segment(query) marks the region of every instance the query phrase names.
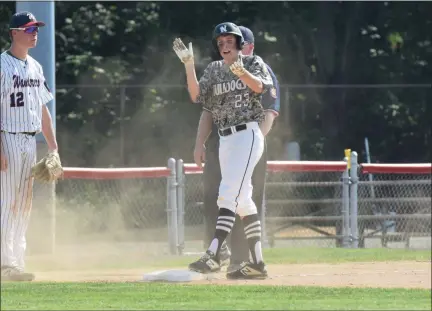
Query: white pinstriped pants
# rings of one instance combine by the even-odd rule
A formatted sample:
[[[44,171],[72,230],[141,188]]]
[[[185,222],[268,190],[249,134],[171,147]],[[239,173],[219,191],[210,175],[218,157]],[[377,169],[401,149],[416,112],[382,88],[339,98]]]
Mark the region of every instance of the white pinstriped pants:
[[[22,134],[12,134],[1,132],[1,139],[2,149],[7,159],[8,165],[7,171],[1,171],[1,265],[13,266],[23,270],[25,265],[24,261],[26,246],[26,233],[29,223],[32,204],[33,192],[33,178],[31,178],[31,169],[36,161],[36,140],[34,136]]]

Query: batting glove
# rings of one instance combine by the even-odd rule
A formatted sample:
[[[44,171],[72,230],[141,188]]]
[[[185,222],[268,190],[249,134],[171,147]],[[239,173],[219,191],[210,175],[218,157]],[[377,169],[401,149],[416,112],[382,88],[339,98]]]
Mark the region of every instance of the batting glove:
[[[181,61],[185,64],[192,62],[194,58],[192,44],[190,41],[189,45],[189,49],[187,48],[186,47],[180,38],[176,38],[173,43],[173,48],[175,52]]]
[[[235,62],[229,67],[232,72],[237,76],[240,77],[244,75],[246,71],[246,70],[243,65],[242,59],[240,56],[239,59]]]

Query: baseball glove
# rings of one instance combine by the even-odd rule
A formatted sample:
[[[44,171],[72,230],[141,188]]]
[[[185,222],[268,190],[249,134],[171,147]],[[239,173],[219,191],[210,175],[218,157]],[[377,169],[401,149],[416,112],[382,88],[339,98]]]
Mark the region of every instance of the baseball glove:
[[[54,182],[63,176],[63,169],[58,152],[54,151],[49,153],[38,162],[32,167],[32,175],[36,180],[47,183]]]

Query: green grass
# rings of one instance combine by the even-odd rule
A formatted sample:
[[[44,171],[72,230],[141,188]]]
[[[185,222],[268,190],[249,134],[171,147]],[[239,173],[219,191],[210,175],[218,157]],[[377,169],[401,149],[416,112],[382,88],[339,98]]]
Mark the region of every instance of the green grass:
[[[201,285],[189,285],[154,283],[108,283],[1,283],[1,310],[100,310],[104,309],[129,310],[133,309],[148,310],[431,310],[431,290],[407,289],[304,287],[273,286]],[[393,261],[431,261],[431,254],[429,250],[375,249],[306,248],[264,249],[267,264],[312,263],[329,263]],[[127,268],[153,268],[186,267],[196,256],[169,257],[148,259],[129,258],[128,256],[120,256],[117,259],[99,262],[98,269]],[[61,268],[61,262],[55,267],[50,268]]]
[[[423,261],[431,261],[431,254],[430,250],[416,250],[394,249],[385,249],[381,248],[373,249],[354,249],[332,248],[290,248],[288,249],[278,248],[266,249],[264,253],[270,262],[274,264],[295,263],[299,263],[303,264],[308,263],[332,263],[355,262],[400,261],[408,260]]]
[[[349,262],[372,262],[395,261],[431,261],[431,254],[430,250],[416,250],[394,249],[353,249],[331,248],[274,248],[274,249],[264,249],[264,257],[267,264],[291,264],[296,263],[300,264],[319,263],[331,263],[333,264]],[[169,267],[184,266],[189,264],[191,260],[198,256],[185,256],[181,258],[161,260],[148,263],[155,267]]]
[[[381,249],[383,248],[371,249],[354,249],[332,248],[275,248],[273,249],[264,249],[264,257],[267,264],[314,263],[330,263],[334,264],[348,262],[409,261],[431,261],[431,254],[430,250]],[[151,258],[140,258],[119,254],[118,258],[111,256],[97,260],[97,269],[123,269],[128,268],[132,269],[145,267],[152,268],[161,268],[186,267],[191,261],[199,257],[198,255],[190,256],[170,256]],[[53,259],[52,261],[41,264],[37,262],[29,261],[28,266],[29,270],[45,271],[43,270],[69,269],[66,264],[61,261]],[[95,269],[95,261],[91,261],[83,260],[80,264],[80,269]]]
[[[312,263],[332,263],[334,264],[348,262],[355,262],[400,261],[410,260],[419,261],[431,261],[431,252],[428,250],[419,250],[419,251],[399,249],[356,249],[326,248],[274,248],[274,249],[264,249],[264,257],[267,264],[286,264],[299,263],[303,264]],[[178,258],[174,258],[148,262],[154,267],[169,267],[186,266],[194,259],[200,256],[185,256]]]
[[[8,310],[83,310],[120,309],[162,310],[282,310],[430,310],[431,294],[429,290],[385,289],[324,288],[314,287],[248,286],[193,285],[133,283],[88,283],[84,284],[68,283],[57,284],[47,283],[15,284],[2,284],[1,293],[1,310]]]

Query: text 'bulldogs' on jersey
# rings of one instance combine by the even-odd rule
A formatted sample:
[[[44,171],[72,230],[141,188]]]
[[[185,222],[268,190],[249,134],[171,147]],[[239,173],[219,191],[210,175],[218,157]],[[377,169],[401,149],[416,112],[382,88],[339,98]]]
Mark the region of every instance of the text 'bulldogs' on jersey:
[[[199,81],[200,92],[197,101],[203,103],[203,108],[212,113],[214,122],[220,130],[221,129],[253,121],[260,123],[265,118],[264,109],[261,103],[262,95],[270,89],[273,85],[272,79],[263,60],[258,55],[250,56],[239,55],[242,59],[245,69],[262,81],[264,89],[263,93],[259,94],[254,92],[249,88],[235,75],[231,71],[222,61],[216,61],[209,64],[205,70],[203,75]]]
[[[26,61],[16,58],[7,51],[1,54],[1,110],[0,127],[2,131],[13,132],[41,132],[41,124],[42,106],[52,100],[53,96],[47,86],[41,65],[28,54]]]

